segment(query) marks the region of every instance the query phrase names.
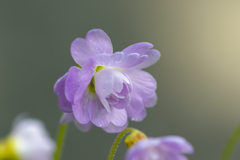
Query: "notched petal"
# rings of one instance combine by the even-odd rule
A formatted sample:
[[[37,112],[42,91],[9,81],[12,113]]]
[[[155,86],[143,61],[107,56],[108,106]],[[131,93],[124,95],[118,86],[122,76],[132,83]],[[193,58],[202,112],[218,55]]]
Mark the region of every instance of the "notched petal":
[[[113,52],[112,44],[110,39],[109,37],[103,30],[99,29],[94,29],[90,31],[89,31],[86,36],[86,40],[91,48],[92,48],[95,53],[100,54],[106,53],[108,54],[112,54]]]
[[[112,54],[113,52],[112,44],[110,39],[106,33],[100,29],[93,29],[88,32],[85,39],[81,38],[78,38],[73,41],[71,45],[71,54],[75,62],[81,66],[83,66],[86,62],[87,60],[96,56],[100,54]]]

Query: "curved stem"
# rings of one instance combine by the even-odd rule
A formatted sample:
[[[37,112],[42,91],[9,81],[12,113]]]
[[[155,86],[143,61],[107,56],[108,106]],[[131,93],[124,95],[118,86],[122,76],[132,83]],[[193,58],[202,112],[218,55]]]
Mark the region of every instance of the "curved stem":
[[[65,135],[66,137],[67,124],[64,124],[60,126],[59,129],[58,135],[57,138],[57,146],[54,156],[54,160],[59,160],[61,158],[61,154],[64,143]]]
[[[230,138],[229,138],[227,143],[222,153],[220,160],[229,160],[231,156],[238,141],[240,137],[240,124],[235,131],[233,133]]]
[[[108,160],[113,160],[113,159],[115,155],[116,149],[117,151],[118,146],[120,143],[122,139],[126,134],[131,132],[135,130],[136,129],[131,128],[127,128],[120,133],[119,134],[115,140],[111,148],[110,152],[108,156]]]

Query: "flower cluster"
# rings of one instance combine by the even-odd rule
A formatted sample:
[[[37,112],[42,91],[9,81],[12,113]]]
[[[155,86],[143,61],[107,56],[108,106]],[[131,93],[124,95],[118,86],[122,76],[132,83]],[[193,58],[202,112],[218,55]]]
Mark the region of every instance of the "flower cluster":
[[[141,70],[155,63],[160,57],[160,51],[152,49],[153,45],[146,42],[137,43],[130,46],[119,52],[113,53],[111,41],[107,34],[103,31],[99,29],[93,29],[87,33],[86,38],[78,38],[72,42],[71,49],[71,54],[77,65],[70,68],[67,73],[57,80],[54,86],[54,91],[58,96],[59,107],[64,113],[60,120],[61,124],[74,121],[76,127],[83,131],[89,131],[93,125],[101,128],[107,132],[121,132],[114,143],[109,155],[108,159],[112,160],[114,156],[117,147],[125,133],[132,133],[126,137],[125,142],[128,148],[125,159],[128,160],[188,160],[184,154],[191,154],[194,150],[191,144],[187,142],[184,138],[177,136],[169,136],[154,138],[149,138],[142,132],[133,128],[126,128],[128,124],[128,119],[135,121],[142,121],[146,115],[146,108],[153,107],[157,102],[156,88],[157,88],[155,79],[148,73]]]
[[[189,159],[183,154],[190,154],[194,152],[192,145],[182,137],[176,136],[169,136],[154,138],[149,138],[142,132],[133,128],[127,128],[129,119],[133,121],[142,121],[146,115],[146,108],[152,107],[156,104],[157,98],[156,92],[157,85],[155,79],[148,73],[141,70],[155,63],[160,57],[160,52],[154,49],[152,44],[145,42],[137,43],[130,46],[119,52],[113,53],[111,41],[107,34],[103,31],[99,29],[93,29],[87,33],[86,38],[78,38],[72,42],[71,49],[71,54],[77,65],[70,68],[68,72],[58,79],[54,86],[54,91],[58,96],[58,103],[60,108],[64,113],[60,120],[61,124],[73,121],[78,129],[84,132],[89,131],[93,125],[97,126],[110,133],[121,132],[118,136],[113,145],[109,154],[108,159],[113,160],[117,147],[124,135],[130,133],[125,140],[128,150],[125,156],[125,160],[185,160]],[[35,119],[27,119],[17,118],[11,133],[8,137],[0,141],[0,160],[48,160],[52,159],[55,148],[55,144],[48,135],[42,122]],[[59,159],[66,129],[66,125],[61,125],[57,143],[58,145],[53,158],[57,160]]]
[[[107,34],[103,31],[99,29],[93,29],[87,33],[86,38],[78,38],[72,42],[71,49],[71,54],[73,58],[78,65],[71,67],[67,73],[56,81],[54,88],[54,92],[58,95],[59,108],[65,113],[61,119],[61,123],[65,123],[73,120],[77,126],[83,131],[88,131],[93,124],[98,127],[100,127],[107,132],[119,132],[126,128],[128,124],[128,119],[135,121],[142,121],[146,115],[146,108],[152,107],[156,104],[157,98],[155,91],[156,89],[156,80],[148,73],[141,70],[155,63],[160,57],[160,53],[158,50],[152,49],[153,45],[146,42],[137,43],[130,46],[119,52],[113,53],[113,49],[111,41]]]

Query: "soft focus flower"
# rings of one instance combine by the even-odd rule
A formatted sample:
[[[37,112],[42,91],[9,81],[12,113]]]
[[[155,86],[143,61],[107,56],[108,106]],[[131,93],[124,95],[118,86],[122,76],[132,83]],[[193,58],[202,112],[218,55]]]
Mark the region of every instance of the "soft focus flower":
[[[91,128],[92,124],[102,128],[108,132],[119,132],[126,128],[128,118],[135,121],[140,121],[144,119],[146,115],[146,107],[152,107],[156,104],[157,98],[155,91],[157,86],[154,78],[147,72],[140,70],[154,64],[160,57],[160,53],[158,50],[152,49],[153,45],[146,42],[137,43],[130,46],[119,52],[113,53],[113,50],[111,40],[105,32],[99,29],[93,29],[87,33],[86,38],[78,38],[74,40],[71,46],[71,54],[78,66],[71,67],[68,72],[55,83],[54,91],[58,96],[58,101],[60,109],[65,113],[61,121],[64,122],[76,120],[77,125],[84,128],[87,126],[87,130]]]
[[[15,123],[12,130],[10,134],[7,138],[0,141],[0,160],[51,160],[55,149],[55,145],[53,141],[49,136],[46,130],[45,129],[44,125],[41,121],[34,119],[24,119]]]
[[[166,137],[150,138],[144,139],[139,141],[131,147],[128,150],[126,154],[126,160],[188,160],[188,158],[182,154],[190,154],[194,152],[192,145],[183,138],[178,136],[164,136]]]

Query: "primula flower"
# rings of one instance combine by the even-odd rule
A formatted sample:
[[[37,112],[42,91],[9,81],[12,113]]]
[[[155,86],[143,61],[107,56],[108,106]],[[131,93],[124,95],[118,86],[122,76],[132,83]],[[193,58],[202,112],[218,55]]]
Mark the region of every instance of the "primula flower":
[[[192,145],[183,138],[178,136],[164,136],[166,137],[150,138],[144,139],[139,141],[128,149],[125,160],[188,160],[188,158],[182,154],[190,154],[194,152]]]
[[[74,120],[78,126],[85,128],[86,127],[85,131],[90,129],[93,124],[104,129],[106,132],[119,132],[126,128],[128,118],[135,121],[140,121],[144,119],[146,115],[146,107],[152,107],[156,104],[157,98],[155,91],[156,89],[156,81],[150,74],[144,71],[140,70],[154,64],[160,57],[160,53],[158,50],[152,49],[153,45],[146,42],[137,43],[130,46],[119,52],[113,53],[113,50],[111,40],[105,32],[99,29],[93,29],[87,33],[86,38],[78,38],[73,41],[71,47],[71,54],[73,58],[78,65],[70,68],[69,71],[56,82],[54,87],[54,91],[58,96],[58,101],[60,109],[65,113],[60,122],[65,122]]]
[[[38,120],[34,119],[23,119],[18,121],[14,124],[14,125],[12,130],[10,134],[6,139],[0,140],[0,160],[7,160],[5,159],[12,160],[51,160],[55,149],[55,145],[54,141],[50,138],[42,122]]]

